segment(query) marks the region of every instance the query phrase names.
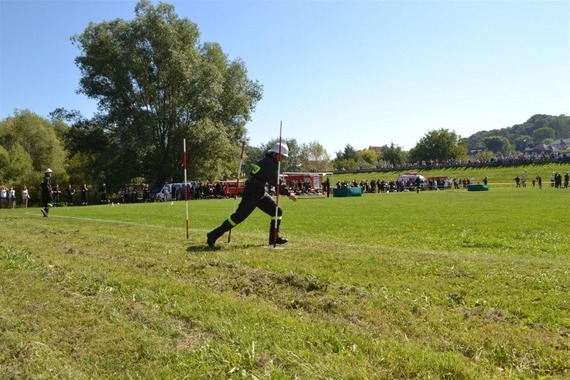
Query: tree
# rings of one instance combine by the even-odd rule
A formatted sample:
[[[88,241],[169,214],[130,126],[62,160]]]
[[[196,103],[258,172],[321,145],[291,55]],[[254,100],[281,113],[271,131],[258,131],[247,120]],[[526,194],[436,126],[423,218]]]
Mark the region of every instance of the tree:
[[[468,150],[476,150],[483,149],[485,148],[484,141],[485,136],[486,137],[487,133],[482,131],[474,134],[467,138],[467,142]]]
[[[5,148],[0,144],[0,183],[2,184],[8,182],[8,178],[9,174],[7,172],[8,166],[9,168],[10,158],[9,153],[7,149]]]
[[[402,150],[402,148],[391,143],[390,147],[387,146],[383,147],[381,157],[382,160],[391,164],[392,165],[397,166],[404,163],[406,159],[405,154]]]
[[[59,138],[54,125],[47,120],[27,110],[17,110],[13,117],[8,117],[0,122],[0,144],[9,154],[9,165],[16,165],[20,174],[25,175],[20,171],[34,171],[38,183],[47,166],[54,170],[54,179],[64,181],[67,177],[65,163],[66,156],[63,143]],[[19,175],[11,169],[5,168],[3,174],[13,181]]]
[[[554,139],[555,135],[555,132],[552,128],[548,127],[543,127],[536,129],[533,133],[533,137],[534,141],[544,143],[544,140],[549,139]]]
[[[457,134],[446,129],[442,129],[438,130],[434,130],[427,133],[410,152],[410,159],[417,162],[430,160],[442,162],[451,159],[459,159],[464,157],[467,151],[465,141],[458,136]]]
[[[130,177],[142,175],[155,182],[181,178],[183,139],[187,139],[187,149],[190,155],[188,170],[195,178],[215,178],[231,172],[230,163],[235,156],[245,135],[245,126],[262,94],[262,86],[247,78],[247,69],[241,60],[230,61],[217,43],[200,44],[198,27],[187,19],[181,19],[175,14],[173,5],[160,3],[155,7],[147,0],[142,0],[135,7],[135,19],[128,22],[121,19],[89,25],[83,33],[72,38],[73,43],[82,51],[75,61],[81,72],[80,92],[98,101],[99,110],[104,117],[113,142],[109,147],[116,153],[114,159],[116,167],[127,170]]]
[[[356,170],[358,166],[358,157],[355,149],[349,144],[347,144],[343,151],[336,151],[336,157],[333,161],[333,165],[334,169],[338,171],[351,170]]]
[[[548,126],[555,130],[555,138],[566,138],[570,137],[570,116],[562,115],[557,117],[553,116],[549,121]]]
[[[116,167],[115,161],[120,149],[114,144],[110,128],[106,127],[107,119],[101,115],[97,115],[89,120],[85,118],[77,111],[69,111],[63,108],[59,108],[50,113],[53,125],[60,125],[66,123],[71,124],[62,134],[68,157],[67,171],[70,177],[70,183],[82,183],[99,184],[105,182],[109,189],[117,189],[130,182],[129,169]]]
[[[34,203],[40,191],[39,184],[47,167],[53,168],[54,173],[53,184],[67,182],[66,159],[64,145],[60,138],[62,132],[66,127],[60,124],[56,125],[28,110],[16,110],[14,115],[0,121],[0,182],[19,188],[26,184]]]
[[[345,150],[336,152],[336,160],[352,160],[356,161],[358,159],[356,151],[350,144],[347,144],[344,149]]]
[[[512,152],[511,144],[507,138],[500,136],[489,136],[484,139],[485,145],[488,150],[494,153],[499,153],[508,154]]]
[[[299,154],[300,170],[305,171],[311,171],[324,172],[330,170],[331,162],[330,156],[324,147],[320,143],[316,142],[312,142],[310,143],[301,145]]]
[[[364,163],[368,166],[375,166],[377,163],[378,158],[378,154],[374,150],[370,149],[363,149],[365,150],[358,151],[357,154],[358,160],[362,161]]]
[[[496,159],[496,155],[489,151],[484,151],[477,153],[475,156],[475,158],[483,162],[491,161],[494,159]]]
[[[16,142],[8,151],[8,164],[5,171],[3,177],[9,179],[13,182],[20,184],[23,183],[24,179],[28,177],[33,171],[32,166],[32,161],[30,155],[25,150],[20,143]]]
[[[513,139],[512,144],[513,146],[514,144],[515,149],[519,151],[524,151],[528,146],[532,146],[533,144],[533,139],[531,136],[527,135],[521,135]]]

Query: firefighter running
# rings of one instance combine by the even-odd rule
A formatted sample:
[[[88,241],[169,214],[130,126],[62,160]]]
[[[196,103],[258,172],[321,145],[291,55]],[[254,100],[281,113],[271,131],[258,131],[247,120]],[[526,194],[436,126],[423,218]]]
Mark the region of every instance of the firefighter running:
[[[217,228],[207,234],[207,243],[209,247],[215,247],[215,241],[225,233],[242,222],[257,208],[264,212],[272,218],[269,230],[269,244],[285,244],[288,240],[283,237],[279,236],[279,227],[282,216],[282,209],[278,206],[276,214],[276,201],[266,192],[266,183],[270,186],[280,186],[280,194],[287,196],[292,200],[296,202],[297,198],[294,193],[290,193],[286,186],[278,178],[278,166],[279,162],[288,157],[288,149],[287,144],[275,144],[260,161],[254,165],[249,178],[246,182],[241,201],[236,211]],[[275,235],[275,216],[277,213],[277,232]]]

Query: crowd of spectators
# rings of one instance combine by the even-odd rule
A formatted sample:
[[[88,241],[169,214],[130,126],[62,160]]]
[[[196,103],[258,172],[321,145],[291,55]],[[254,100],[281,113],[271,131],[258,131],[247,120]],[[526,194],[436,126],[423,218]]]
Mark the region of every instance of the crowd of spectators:
[[[367,181],[369,180],[338,181],[336,184],[336,188],[349,188],[360,187],[363,193],[377,193],[400,192],[412,190],[417,190],[419,185],[420,190],[438,190],[467,188],[468,184],[474,184],[475,182],[473,178],[457,178],[449,179],[446,177],[436,177],[434,178],[429,178],[416,182],[409,179],[407,180],[380,180],[382,179]]]
[[[435,177],[417,183],[413,181],[383,180],[337,181],[336,188],[358,187],[365,193],[376,193],[399,192],[419,189],[424,190],[466,189],[468,185],[476,183],[473,178],[459,178]],[[162,201],[156,196],[160,189],[152,188],[147,184],[140,186],[128,186],[121,189],[115,194],[109,196],[104,182],[98,189],[100,204],[113,203],[129,203]],[[189,199],[217,199],[231,197],[225,185],[219,182],[190,181],[187,186]],[[527,163],[528,158],[516,156],[487,161],[472,160],[467,163],[456,160],[452,160],[444,162],[430,161],[423,161],[415,166],[402,166],[398,169],[409,169],[416,168],[477,165],[504,165],[509,164],[518,165]],[[74,205],[75,188],[70,183],[63,191],[57,183],[53,191],[54,206],[70,206]],[[15,208],[18,202],[16,190],[12,187],[0,186],[0,208]],[[291,181],[289,185],[290,190],[298,194],[322,194],[322,189],[314,189],[309,182]],[[551,187],[560,188],[568,188],[570,184],[570,175],[567,171],[565,175],[558,173],[552,173],[550,180]],[[540,160],[550,161],[555,160],[562,160],[570,162],[570,153],[554,153],[550,155],[539,155],[532,158],[533,162]],[[182,183],[181,186],[173,186],[172,200],[184,200],[185,196]],[[81,205],[89,205],[88,195],[90,191],[85,183],[81,187]],[[21,190],[21,203],[23,207],[27,207],[30,196],[27,186],[23,186]],[[526,187],[526,176],[520,178],[516,176],[515,181],[517,187]],[[533,188],[537,182],[542,187],[542,179],[538,177],[532,179]],[[385,169],[394,170],[393,166]],[[323,190],[326,184],[322,184]],[[486,177],[483,182],[487,182]]]
[[[477,158],[473,158],[465,160],[454,159],[446,160],[424,160],[411,163],[406,163],[395,165],[387,163],[380,164],[373,168],[369,169],[360,169],[357,171],[389,171],[400,170],[405,171],[415,169],[438,168],[450,168],[459,166],[466,167],[491,166],[498,166],[521,165],[537,163],[560,162],[570,162],[570,152],[542,152],[535,154],[522,154],[504,155],[497,157],[487,159]]]
[[[288,187],[290,191],[295,192],[295,194],[299,195],[314,194],[318,194],[322,192],[320,189],[313,189],[310,182],[297,181],[293,180],[289,182]]]

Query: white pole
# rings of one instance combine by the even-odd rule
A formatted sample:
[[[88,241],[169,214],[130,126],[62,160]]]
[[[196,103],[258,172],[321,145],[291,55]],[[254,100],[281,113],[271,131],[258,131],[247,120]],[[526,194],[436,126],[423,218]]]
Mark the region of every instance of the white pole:
[[[273,246],[276,247],[278,234],[277,230],[278,226],[278,214],[279,206],[280,184],[280,177],[281,155],[282,133],[282,120],[280,123],[279,146],[278,150],[279,150],[277,177],[276,194],[276,208],[275,213],[274,236],[274,242]]]
[[[232,215],[234,213],[236,209],[237,197],[239,190],[239,179],[241,171],[243,159],[243,155],[245,146],[245,141],[242,141],[241,151],[240,158],[238,166],[238,170],[236,184],[236,191],[234,195],[234,199]],[[228,235],[228,243],[230,243],[231,239],[231,235],[232,229],[230,229]]]
[[[185,219],[186,229],[186,236],[188,240],[189,238],[189,232],[188,221],[189,217],[188,208],[188,193],[187,172],[187,162],[186,143],[186,139],[183,140],[184,158],[183,157],[184,165],[184,180],[185,200],[186,220]]]

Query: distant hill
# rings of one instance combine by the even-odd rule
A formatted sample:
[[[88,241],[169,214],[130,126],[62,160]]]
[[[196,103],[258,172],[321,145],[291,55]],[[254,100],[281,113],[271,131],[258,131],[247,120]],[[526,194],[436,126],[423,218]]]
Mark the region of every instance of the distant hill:
[[[496,129],[488,131],[481,131],[474,134],[468,138],[468,149],[473,150],[486,149],[485,139],[491,137],[501,137],[507,139],[510,143],[512,150],[519,151],[524,151],[525,148],[540,144],[551,144],[554,140],[570,138],[570,116],[562,115],[556,116],[540,114],[536,114],[523,123],[500,129]]]

